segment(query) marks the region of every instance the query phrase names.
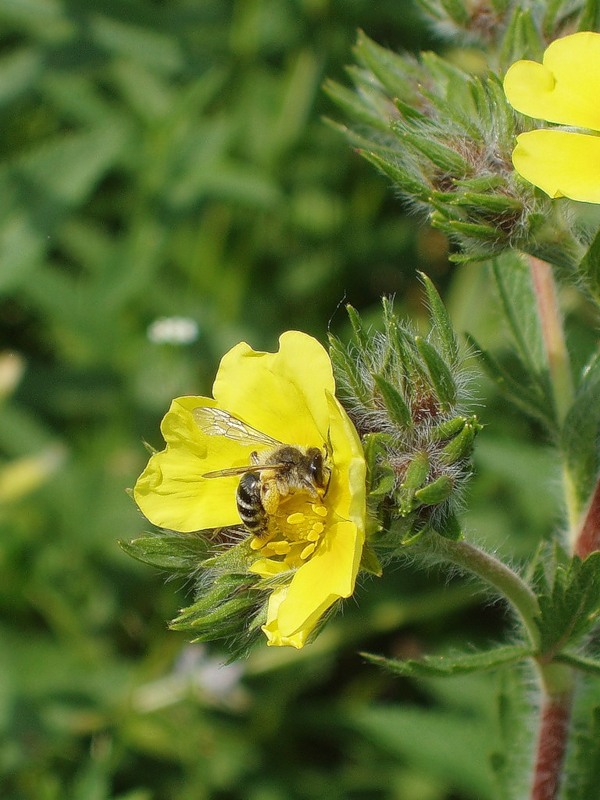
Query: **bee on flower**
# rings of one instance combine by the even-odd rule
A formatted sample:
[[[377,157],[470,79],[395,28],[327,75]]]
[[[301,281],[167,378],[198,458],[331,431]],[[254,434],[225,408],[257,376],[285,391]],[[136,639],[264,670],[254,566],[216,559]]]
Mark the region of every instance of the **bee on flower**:
[[[303,647],[325,613],[340,599],[352,595],[364,545],[366,504],[365,462],[358,434],[336,397],[331,362],[325,350],[314,338],[292,330],[282,335],[278,353],[257,352],[242,342],[223,357],[213,387],[213,397],[182,397],[173,401],[160,427],[167,447],[153,456],[135,486],[134,497],[143,514],[156,526],[183,534],[233,528],[244,533],[238,549],[248,591],[257,612],[252,624],[262,629],[269,645]],[[223,611],[224,598],[220,596],[215,612]],[[256,597],[266,597],[259,590],[266,592],[267,602],[256,602]],[[225,602],[234,602],[235,590]]]

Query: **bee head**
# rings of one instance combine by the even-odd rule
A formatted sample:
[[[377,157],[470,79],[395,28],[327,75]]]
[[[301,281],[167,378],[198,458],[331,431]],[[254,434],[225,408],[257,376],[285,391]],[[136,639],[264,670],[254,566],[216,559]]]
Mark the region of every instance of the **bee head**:
[[[320,448],[313,447],[308,449],[307,453],[308,461],[308,471],[312,483],[322,497],[326,495],[328,489],[331,476],[331,469],[325,465],[326,453],[325,456]]]

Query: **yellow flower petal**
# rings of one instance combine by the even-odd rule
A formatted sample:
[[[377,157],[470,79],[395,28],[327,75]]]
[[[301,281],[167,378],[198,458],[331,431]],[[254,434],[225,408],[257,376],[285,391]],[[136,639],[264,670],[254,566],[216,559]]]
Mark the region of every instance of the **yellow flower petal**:
[[[366,488],[366,468],[362,446],[356,430],[338,400],[332,394],[327,393],[330,416],[329,420],[329,439],[332,449],[331,456],[334,468],[327,496],[327,505],[334,508],[339,516],[353,521],[359,528],[364,529],[364,523]]]
[[[508,100],[515,109],[529,116],[551,122],[583,127],[600,131],[600,105],[598,101],[600,94],[600,33],[580,32],[556,40],[546,49],[542,64],[531,61],[519,61],[512,65],[505,76],[504,89]]]
[[[267,637],[267,644],[270,646],[291,646],[300,649],[305,645],[309,631],[301,631],[290,636],[286,636],[281,633],[277,620],[279,609],[287,594],[287,588],[284,587],[274,590],[270,597],[268,611],[267,622],[262,628]]]
[[[202,478],[205,473],[235,466],[249,464],[252,447],[223,437],[209,436],[201,431],[192,416],[193,409],[202,406],[215,406],[213,399],[199,397],[185,397],[174,400],[161,425],[161,430],[167,446],[164,450],[152,456],[146,468],[138,480],[134,489],[134,498],[143,514],[155,525],[183,532],[234,525],[240,522],[236,504],[236,491],[240,477]]]
[[[280,350],[275,353],[256,352],[245,343],[241,343],[226,354],[221,362],[213,388],[213,394],[219,405],[257,429],[281,441],[292,444],[308,444],[319,446],[325,441],[329,415],[325,389],[334,393],[334,382],[330,360],[324,348],[312,337],[298,331],[289,331],[280,336]]]
[[[267,636],[289,639],[299,635],[305,640],[322,616],[336,600],[350,596],[353,591],[364,542],[364,534],[350,521],[340,521],[329,528],[321,545],[316,552],[295,574],[290,584],[272,595],[269,602],[268,627]]]
[[[553,198],[566,197],[583,202],[600,203],[600,137],[556,130],[543,129],[521,134],[517,139],[517,145],[513,153],[513,162],[516,170],[527,180],[540,188]]]

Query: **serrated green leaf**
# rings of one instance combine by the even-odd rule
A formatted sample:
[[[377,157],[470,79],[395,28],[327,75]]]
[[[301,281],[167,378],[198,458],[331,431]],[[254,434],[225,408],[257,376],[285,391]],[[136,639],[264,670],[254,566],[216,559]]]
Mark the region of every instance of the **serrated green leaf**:
[[[541,652],[546,655],[561,652],[564,648],[574,645],[595,626],[600,616],[600,552],[594,552],[583,561],[575,556],[567,566],[557,563],[548,588],[543,588],[538,597],[541,614],[538,624],[541,635]]]
[[[395,674],[414,677],[446,677],[483,671],[519,662],[533,654],[533,649],[524,645],[508,645],[474,653],[468,653],[454,652],[448,655],[426,656],[420,659],[401,660],[391,659],[369,654],[361,654],[369,661]]]

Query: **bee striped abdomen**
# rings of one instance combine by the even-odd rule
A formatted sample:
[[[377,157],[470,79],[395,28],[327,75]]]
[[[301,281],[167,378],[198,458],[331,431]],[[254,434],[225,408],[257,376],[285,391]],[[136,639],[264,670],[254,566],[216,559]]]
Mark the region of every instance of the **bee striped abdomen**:
[[[248,472],[241,479],[238,486],[236,497],[237,508],[241,521],[250,532],[256,535],[264,533],[268,526],[268,516],[262,504],[261,497],[261,485],[260,474],[253,472]]]

